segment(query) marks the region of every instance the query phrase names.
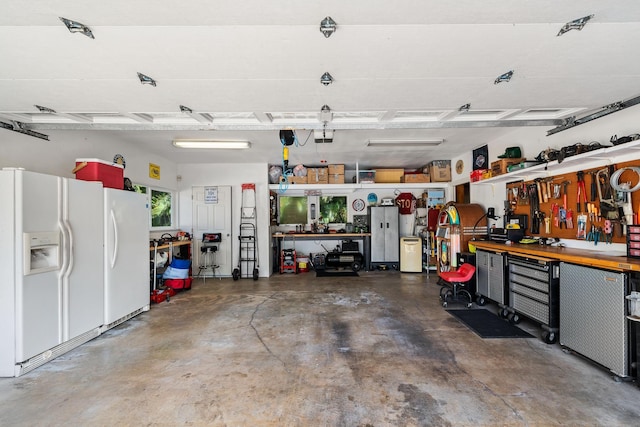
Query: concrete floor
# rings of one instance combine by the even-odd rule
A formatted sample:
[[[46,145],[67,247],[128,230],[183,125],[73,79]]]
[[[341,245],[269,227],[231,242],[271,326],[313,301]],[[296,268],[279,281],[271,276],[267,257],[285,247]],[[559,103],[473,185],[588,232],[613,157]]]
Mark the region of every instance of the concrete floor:
[[[564,353],[559,345],[547,345],[538,339],[481,339],[441,308],[434,276],[393,272],[361,272],[360,277],[316,278],[314,273],[274,276],[269,279],[251,280],[211,279],[194,281],[194,288],[162,304],[20,378],[0,379],[0,425],[105,426],[143,425],[250,426],[455,426],[640,425],[640,389],[633,382],[615,382],[610,374],[572,354]],[[523,322],[522,326],[538,335],[539,328]]]

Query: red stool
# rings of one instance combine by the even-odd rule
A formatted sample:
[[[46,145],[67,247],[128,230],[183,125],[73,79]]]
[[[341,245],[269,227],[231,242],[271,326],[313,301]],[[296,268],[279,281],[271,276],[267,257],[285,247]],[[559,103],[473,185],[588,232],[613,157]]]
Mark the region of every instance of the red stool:
[[[463,300],[467,301],[467,308],[471,307],[473,300],[471,293],[466,288],[466,283],[470,281],[475,273],[476,268],[472,264],[464,263],[456,271],[440,272],[441,285],[440,294],[440,298],[442,301],[442,306],[447,307],[449,301],[454,302],[459,302]]]

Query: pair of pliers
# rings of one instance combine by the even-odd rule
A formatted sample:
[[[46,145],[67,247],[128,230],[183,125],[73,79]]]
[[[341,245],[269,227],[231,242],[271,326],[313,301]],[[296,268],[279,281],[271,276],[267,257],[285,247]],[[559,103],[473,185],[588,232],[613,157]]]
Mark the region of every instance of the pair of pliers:
[[[597,245],[600,240],[600,237],[602,233],[602,229],[601,227],[597,227],[595,232],[594,235],[594,245]]]

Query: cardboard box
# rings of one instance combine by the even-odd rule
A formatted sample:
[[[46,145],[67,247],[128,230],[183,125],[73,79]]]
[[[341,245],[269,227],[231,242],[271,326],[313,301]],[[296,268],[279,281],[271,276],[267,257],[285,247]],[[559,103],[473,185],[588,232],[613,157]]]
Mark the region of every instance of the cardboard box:
[[[307,168],[307,183],[312,184],[328,184],[328,169],[325,167],[321,168]]]
[[[427,183],[431,182],[429,173],[427,174],[420,172],[416,172],[418,173],[405,173],[403,177],[402,182],[407,183]]]
[[[335,164],[331,165],[332,164],[328,165],[328,171],[329,175],[344,175],[345,171],[344,164]]]
[[[505,159],[500,159],[491,163],[492,176],[496,176],[501,175],[507,173],[507,168],[512,165],[522,163],[526,158],[503,158]]]
[[[308,179],[307,176],[300,177],[298,176],[288,176],[289,184],[306,184],[308,183]]]
[[[76,175],[76,179],[90,181],[98,181],[102,182],[104,187],[124,190],[124,167],[125,166],[97,159],[76,159],[76,166],[73,171]]]
[[[429,165],[430,176],[431,182],[451,182],[451,160],[434,160]]]
[[[328,183],[331,184],[343,184],[345,183],[345,179],[343,174],[329,174],[328,179]]]
[[[400,183],[404,174],[404,169],[376,169],[375,180],[376,183]]]

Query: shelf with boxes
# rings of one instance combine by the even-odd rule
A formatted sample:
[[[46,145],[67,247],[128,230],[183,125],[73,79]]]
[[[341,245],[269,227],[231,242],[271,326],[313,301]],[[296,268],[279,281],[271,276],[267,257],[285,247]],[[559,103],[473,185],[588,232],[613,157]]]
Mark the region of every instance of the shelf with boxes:
[[[332,164],[325,166],[313,166],[305,167],[301,165],[294,167],[291,174],[287,174],[286,179],[277,174],[271,176],[273,165],[270,169],[270,176],[271,188],[293,185],[297,187],[302,185],[311,186],[339,185],[344,186],[357,185],[353,188],[371,188],[359,186],[364,185],[397,184],[417,184],[421,186],[430,183],[442,184],[451,181],[451,165],[450,160],[436,160],[421,168],[408,170],[397,168],[360,169],[356,162],[355,169],[346,169],[344,164]]]

